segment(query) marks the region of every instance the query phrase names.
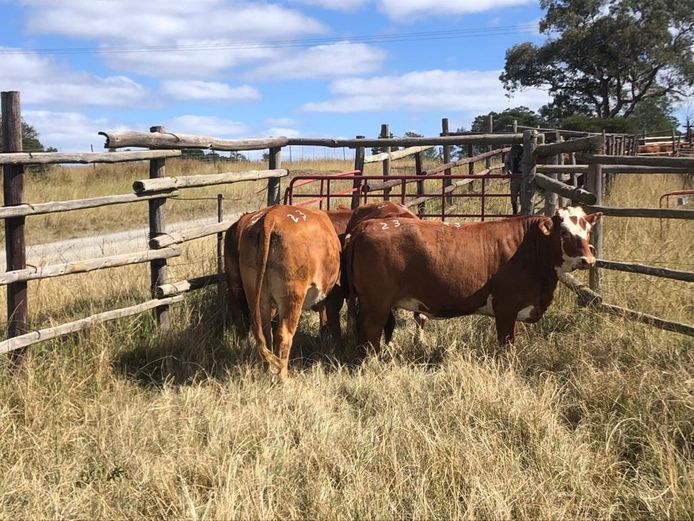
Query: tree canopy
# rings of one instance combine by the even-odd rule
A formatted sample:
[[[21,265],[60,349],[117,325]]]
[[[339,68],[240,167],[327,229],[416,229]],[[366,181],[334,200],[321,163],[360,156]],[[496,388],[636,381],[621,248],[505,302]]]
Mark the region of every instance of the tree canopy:
[[[544,124],[542,117],[534,111],[524,106],[517,107],[506,109],[501,112],[497,112],[493,111],[487,114],[475,116],[470,129],[474,132],[483,132],[487,130],[487,123],[489,114],[493,117],[493,126],[495,132],[511,132],[514,120],[521,126],[531,126],[533,127]]]
[[[632,115],[642,103],[661,99],[674,100],[684,97],[694,84],[694,0],[539,0],[546,16],[540,21],[540,32],[549,38],[540,46],[526,41],[507,50],[505,68],[500,77],[506,89],[512,92],[528,87],[546,87],[555,100],[543,112],[557,120],[577,113],[607,118]]]
[[[23,151],[57,151],[53,148],[45,149],[44,145],[39,140],[39,135],[37,130],[33,126],[22,120],[21,124],[22,132],[22,143]],[[1,118],[0,121],[0,151],[2,148],[2,131]]]

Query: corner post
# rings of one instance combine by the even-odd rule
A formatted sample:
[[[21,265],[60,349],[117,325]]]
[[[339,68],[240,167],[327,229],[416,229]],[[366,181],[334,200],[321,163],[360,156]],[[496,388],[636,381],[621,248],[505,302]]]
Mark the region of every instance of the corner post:
[[[545,193],[545,215],[552,217],[556,211],[558,203],[558,195],[555,193],[547,190]],[[561,151],[560,153],[552,157],[551,164],[558,165],[559,163],[559,159],[562,155]],[[559,130],[555,134],[555,140],[558,144],[561,138]],[[553,179],[558,179],[558,174],[552,174],[548,175]]]
[[[391,167],[391,161],[389,157],[382,162],[382,176],[389,176]],[[390,134],[389,125],[387,124],[381,124],[379,138],[389,138]],[[383,192],[383,199],[387,202],[390,198],[391,188],[386,188]],[[391,151],[391,147],[383,147],[381,151],[389,153]]]
[[[524,130],[523,147],[523,153],[521,165],[522,169],[522,180],[520,197],[521,201],[521,215],[532,215],[533,211],[533,202],[534,188],[532,184],[536,171],[536,163],[535,152],[537,147],[538,137],[538,132],[535,130]]]
[[[361,172],[356,175],[360,176],[364,174],[364,168],[365,150],[363,146],[355,147],[355,157],[354,170]],[[353,188],[354,190],[352,195],[351,208],[353,209],[358,207],[360,203],[360,197],[361,195],[360,191],[362,183],[361,179],[355,178],[353,184]],[[364,139],[366,136],[358,135],[355,139]]]
[[[416,176],[423,176],[424,172],[422,166],[422,160],[421,153],[417,152],[414,156],[415,162],[415,172]],[[424,180],[421,181],[417,181],[417,196],[421,198],[424,194]],[[418,208],[417,212],[420,217],[420,219],[426,208],[426,202],[422,202],[418,204]]]
[[[1,93],[2,129],[3,133],[2,148],[3,152],[22,152],[22,142],[20,93],[16,91],[10,91]],[[8,339],[28,332],[28,308],[27,281],[10,283],[7,287],[7,299]],[[22,269],[26,268],[25,227],[25,217],[18,217],[5,219],[6,267],[7,271]],[[5,165],[3,179],[4,205],[9,206],[18,205],[24,203],[24,165]],[[13,356],[14,360],[21,361],[26,350],[17,350]]]
[[[149,219],[149,239],[165,234],[164,213],[164,206],[166,202],[166,198],[152,199],[148,201]],[[167,263],[166,259],[156,259],[150,262],[150,287],[152,296],[154,297],[157,286],[166,283],[167,277]],[[161,331],[165,331],[169,329],[170,325],[169,320],[169,305],[158,306],[154,311],[156,320]],[[149,178],[153,179],[165,177],[165,159],[150,159],[149,172]],[[163,126],[152,126],[149,132],[166,132]]]
[[[280,178],[268,178],[267,185],[267,205],[270,206],[280,203]],[[273,147],[269,149],[269,169],[273,170],[281,168],[281,147]]]
[[[450,163],[451,159],[451,145],[443,145],[443,163],[446,164]],[[441,122],[442,128],[441,136],[447,136],[449,133],[449,122],[448,118],[442,118]],[[444,189],[450,186],[452,183],[450,179],[444,179]],[[450,194],[446,196],[446,204],[452,204],[453,200],[452,196]],[[452,172],[450,168],[448,168],[444,171],[444,175],[450,176]]]

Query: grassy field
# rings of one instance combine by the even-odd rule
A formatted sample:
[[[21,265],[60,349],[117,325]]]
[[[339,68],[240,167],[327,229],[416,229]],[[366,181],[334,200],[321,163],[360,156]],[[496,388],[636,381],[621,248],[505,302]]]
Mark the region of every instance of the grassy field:
[[[0,359],[0,518],[130,518],[143,516],[198,519],[353,518],[691,519],[694,515],[694,360],[692,339],[576,307],[573,294],[559,287],[556,300],[540,323],[521,327],[515,346],[501,349],[496,344],[492,321],[484,316],[431,322],[420,339],[409,316],[403,315],[392,348],[356,367],[343,366],[319,344],[316,314],[304,314],[295,343],[290,382],[281,386],[266,374],[252,345],[244,346],[221,326],[215,288],[199,292],[173,310],[173,331],[158,335],[149,315],[106,325],[32,348],[25,363],[18,371]],[[138,266],[30,283],[32,322],[37,328],[146,299],[148,267]],[[694,254],[691,222],[605,218],[605,257],[691,270]],[[694,295],[685,283],[607,271],[603,283],[606,300],[690,323],[694,322]],[[32,193],[46,200],[128,192],[129,183],[147,173],[104,169],[71,189],[51,182]],[[659,193],[682,186],[676,176],[622,176],[617,182],[609,203],[621,206],[656,206]],[[43,222],[56,236],[146,223],[145,204],[141,218],[118,206],[73,231],[79,211],[63,222]],[[172,259],[171,279],[214,272],[215,239],[191,242],[182,258]],[[263,182],[234,186],[241,207],[263,201]],[[170,209],[171,220],[199,217],[208,207],[191,200],[189,210]],[[326,165],[307,164],[295,170],[328,169]],[[338,162],[330,170],[349,169]]]

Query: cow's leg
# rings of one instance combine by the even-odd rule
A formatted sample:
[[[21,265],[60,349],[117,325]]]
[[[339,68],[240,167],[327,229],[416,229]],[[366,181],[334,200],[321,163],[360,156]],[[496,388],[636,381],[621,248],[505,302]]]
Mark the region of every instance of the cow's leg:
[[[380,346],[381,336],[391,313],[390,306],[384,306],[381,302],[378,305],[370,306],[360,301],[357,316],[357,322],[359,338],[358,344],[371,344],[377,353],[380,352]]]
[[[271,322],[273,314],[273,307],[270,299],[261,297],[260,310],[260,325],[264,339],[256,335],[257,349],[260,355],[269,365],[267,370],[272,371],[274,367],[280,370],[280,360],[267,346],[273,346],[273,330]]]
[[[500,312],[494,309],[497,335],[498,340],[500,345],[504,345],[513,343],[515,336],[515,326],[517,315],[517,313],[506,310],[504,312]]]
[[[294,335],[298,326],[302,310],[303,299],[303,295],[289,295],[283,299],[279,306],[279,314],[280,318],[275,339],[276,350],[279,355],[280,364],[279,369],[279,376],[282,381],[288,379],[288,364]]]
[[[384,333],[385,341],[386,345],[389,345],[392,339],[393,334],[395,327],[395,319],[394,314],[391,310],[388,316],[386,323],[384,327]]]
[[[321,337],[323,338],[325,334],[325,329],[329,331],[335,343],[341,348],[342,344],[340,318],[340,313],[344,300],[344,294],[340,286],[335,286],[327,295],[325,304],[321,314]]]

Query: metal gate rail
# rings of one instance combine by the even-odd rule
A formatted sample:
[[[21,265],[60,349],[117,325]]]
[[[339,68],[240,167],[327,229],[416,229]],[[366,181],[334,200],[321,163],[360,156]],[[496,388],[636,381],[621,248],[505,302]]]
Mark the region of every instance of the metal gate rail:
[[[448,218],[480,218],[507,217],[509,214],[487,213],[486,202],[487,198],[510,197],[510,193],[488,192],[488,182],[494,180],[504,180],[509,182],[519,177],[506,174],[487,174],[483,175],[457,174],[448,175],[442,174],[420,176],[414,175],[361,175],[347,172],[336,175],[300,175],[292,178],[285,192],[285,203],[299,206],[319,202],[322,209],[324,199],[328,211],[331,207],[331,201],[338,198],[350,197],[356,191],[360,191],[360,198],[365,204],[370,199],[382,199],[382,194],[370,190],[369,181],[397,181],[397,184],[389,183],[391,188],[401,186],[400,194],[390,193],[390,199],[399,198],[402,204],[409,207],[417,205],[419,217],[436,217],[444,220]],[[446,198],[480,198],[480,213],[446,213]],[[331,181],[341,181],[356,180],[360,182],[358,187],[331,193]],[[295,193],[293,189],[313,182],[321,182],[321,193]],[[480,182],[481,186],[479,191],[459,193],[454,193],[454,190],[474,181]],[[441,189],[434,192],[424,192],[423,181],[441,181]],[[434,213],[427,213],[425,207],[426,200],[439,200],[441,205],[440,210]],[[417,194],[407,194],[407,183],[419,182]],[[450,181],[452,185],[446,186],[446,181]]]

